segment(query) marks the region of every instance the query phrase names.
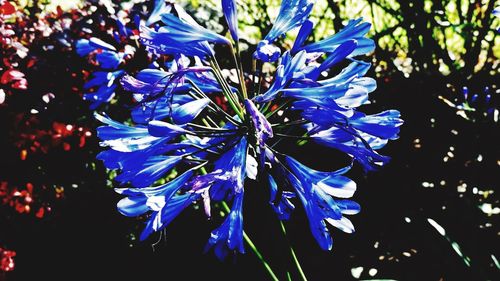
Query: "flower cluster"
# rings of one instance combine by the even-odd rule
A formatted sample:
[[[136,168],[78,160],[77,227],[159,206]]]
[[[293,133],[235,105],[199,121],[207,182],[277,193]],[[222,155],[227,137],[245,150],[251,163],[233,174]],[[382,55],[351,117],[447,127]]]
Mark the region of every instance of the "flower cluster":
[[[151,56],[145,51],[143,46],[138,44],[139,36],[139,29],[141,21],[156,22],[159,14],[169,10],[170,6],[163,1],[159,2],[146,20],[147,5],[138,4],[128,8],[123,8],[118,11],[111,6],[106,9],[93,12],[81,20],[81,28],[83,39],[79,39],[75,44],[75,48],[78,55],[86,58],[93,67],[91,79],[85,83],[84,88],[85,92],[83,98],[91,103],[89,108],[93,110],[104,104],[108,103],[115,97],[120,84],[120,80],[126,73],[134,73],[145,67],[152,62]]]
[[[120,213],[132,217],[150,214],[140,239],[145,239],[152,233],[163,229],[188,206],[200,202],[209,218],[212,207],[230,204],[224,222],[211,233],[206,249],[213,248],[219,259],[231,252],[244,252],[242,213],[246,180],[254,180],[269,188],[269,204],[280,220],[289,220],[297,202],[302,204],[309,220],[311,232],[322,249],[331,250],[332,242],[328,224],[349,233],[355,230],[347,216],[360,212],[360,206],[350,199],[356,190],[356,183],[345,176],[353,164],[335,171],[320,171],[309,168],[293,157],[281,151],[291,146],[280,145],[285,142],[300,145],[311,143],[344,152],[368,171],[388,163],[389,157],[376,153],[391,140],[397,139],[402,120],[397,109],[370,115],[360,112],[357,108],[369,102],[368,94],[376,89],[376,80],[364,76],[371,65],[355,58],[373,51],[375,42],[365,37],[371,25],[359,19],[351,21],[339,32],[318,42],[308,43],[314,24],[308,18],[315,2],[311,0],[284,0],[271,30],[256,47],[252,71],[242,69],[237,22],[237,6],[234,0],[222,0],[222,5],[229,29],[230,38],[208,30],[200,25],[177,5],[166,6],[164,1],[156,1],[155,11],[148,21],[140,25],[140,41],[158,62],[132,76],[125,74],[120,80],[124,89],[133,93],[138,104],[131,111],[132,123],[122,124],[103,114],[96,114],[97,119],[106,124],[96,130],[102,146],[109,148],[98,155],[108,169],[121,170],[116,179],[123,187],[116,190],[125,197],[117,204]],[[214,43],[234,54],[238,84],[225,77],[216,58]],[[283,50],[272,43],[294,28],[300,29],[292,50]],[[262,72],[262,65],[270,63],[276,68],[270,87],[266,87],[262,76],[273,74]],[[109,52],[116,50],[96,40],[84,42],[89,46]],[[214,97],[224,96],[225,109]],[[343,64],[348,65],[338,73],[333,72]],[[173,179],[165,183],[162,179],[168,175]]]

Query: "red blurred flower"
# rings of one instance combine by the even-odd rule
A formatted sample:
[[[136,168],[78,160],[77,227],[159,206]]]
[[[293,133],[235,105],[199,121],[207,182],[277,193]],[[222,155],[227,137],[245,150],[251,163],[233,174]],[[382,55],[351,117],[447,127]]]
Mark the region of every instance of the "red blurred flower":
[[[2,0],[0,0],[0,15],[10,15],[16,12],[16,8],[8,1]]]
[[[0,83],[10,85],[12,88],[26,90],[28,85],[28,83],[26,79],[25,78],[25,74],[17,70],[13,69],[8,69],[10,70],[5,71],[0,78]]]
[[[14,251],[5,250],[1,248],[0,249],[0,271],[8,272],[14,270],[15,265],[14,260],[13,258],[16,256],[16,252]]]
[[[64,197],[64,188],[60,187],[56,187],[53,192],[43,185],[36,188],[32,183],[27,183],[24,189],[16,186],[10,186],[5,180],[0,183],[0,203],[12,207],[17,212],[21,214],[29,214],[33,210],[37,218],[43,218],[47,212],[51,212],[51,208],[47,202],[40,202],[38,198],[47,196],[40,193],[52,192],[51,196],[56,199],[60,199]]]

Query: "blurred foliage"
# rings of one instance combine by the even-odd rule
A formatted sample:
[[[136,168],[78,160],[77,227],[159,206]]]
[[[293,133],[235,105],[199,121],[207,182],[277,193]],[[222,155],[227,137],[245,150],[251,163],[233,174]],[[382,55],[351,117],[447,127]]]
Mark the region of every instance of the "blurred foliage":
[[[500,39],[495,27],[500,25],[500,20],[491,15],[495,5],[495,0],[443,0],[439,1],[431,0],[327,0],[317,1],[311,18],[317,24],[311,40],[316,41],[339,31],[350,18],[362,17],[373,24],[371,35],[379,47],[375,53],[375,59],[379,70],[400,71],[407,77],[416,71],[454,76],[469,77],[474,74],[483,71],[491,75],[497,74],[500,55]],[[270,29],[274,18],[279,11],[280,0],[258,0],[254,1],[239,1],[240,17],[240,29],[243,33],[243,37],[249,44],[256,44]],[[224,22],[218,0],[182,0],[199,21],[208,26],[220,26],[214,30],[220,31]],[[295,35],[291,34],[281,44],[292,44]]]

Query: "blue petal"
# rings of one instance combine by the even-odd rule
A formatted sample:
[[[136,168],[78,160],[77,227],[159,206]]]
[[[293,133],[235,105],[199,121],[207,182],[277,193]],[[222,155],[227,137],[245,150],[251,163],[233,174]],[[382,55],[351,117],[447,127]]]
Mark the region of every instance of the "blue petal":
[[[374,170],[378,167],[382,166],[389,162],[390,157],[381,155],[374,151],[373,148],[367,146],[362,142],[356,138],[354,138],[350,141],[344,142],[339,142],[332,138],[318,137],[312,136],[315,141],[321,144],[344,152],[350,155],[363,166],[364,169],[368,171]]]
[[[139,187],[144,187],[148,186],[152,184],[159,179],[177,165],[182,159],[182,158],[178,156],[172,157],[161,157],[162,160],[157,162],[152,165],[146,167],[136,173],[130,181],[131,181],[132,186]]]
[[[353,215],[359,213],[361,209],[360,205],[357,203],[353,201],[349,200],[337,200],[336,203],[339,207],[343,215],[344,214]]]
[[[233,193],[237,193],[243,189],[243,184],[245,177],[247,146],[248,142],[244,136],[236,144],[228,143],[226,145],[231,148],[218,159],[215,163],[214,170],[220,170],[230,172],[230,178],[225,181],[217,181],[210,189],[210,195],[213,200],[218,201],[222,200]]]
[[[264,37],[265,44],[260,44],[258,45],[255,57],[262,59],[261,55],[259,55],[263,52],[259,49],[268,47],[269,44],[273,43],[276,39],[292,29],[301,25],[304,23],[311,12],[315,1],[313,0],[283,0],[281,3],[280,10],[272,28],[265,38]],[[276,59],[267,61],[273,61],[277,59]]]
[[[346,83],[344,84],[332,84],[315,87],[303,88],[289,88],[281,90],[283,97],[290,97],[308,100],[314,100],[319,101],[323,104],[328,103],[340,97],[344,96],[349,89],[350,84]]]
[[[190,43],[180,42],[177,41],[175,35],[174,37],[165,30],[157,32],[149,28],[145,27],[141,27],[141,36],[140,41],[148,50],[157,54],[166,54],[171,55],[184,54],[188,56],[194,56],[203,57],[210,56],[214,55],[214,50],[210,46],[207,41],[194,41]]]
[[[377,114],[365,116],[363,113],[359,118],[354,118],[349,122],[353,127],[357,129],[365,132],[371,135],[384,139],[398,139],[399,128],[403,123],[402,119],[399,119],[400,115],[399,111],[395,110],[388,110]]]
[[[174,196],[160,211],[152,213],[151,218],[148,222],[140,237],[141,241],[145,240],[152,232],[158,231],[164,228],[170,224],[184,209],[199,198],[199,195],[194,193],[186,193],[188,194],[178,195]]]
[[[87,56],[87,55],[97,49],[94,46],[90,45],[90,43],[88,39],[79,39],[76,43],[75,45],[77,54],[80,56]]]
[[[169,123],[157,120],[153,120],[148,123],[148,129],[149,133],[153,136],[162,137],[169,137],[169,138],[177,136],[182,133],[186,133],[187,131],[180,127]]]
[[[160,32],[165,29],[165,34],[177,42],[182,43],[189,43],[202,41],[206,41],[214,43],[230,44],[227,38],[208,30],[197,24],[189,23],[178,18],[171,14],[163,14],[161,17],[162,22],[165,24],[165,27],[160,28]]]
[[[497,7],[493,10],[492,14],[497,17],[500,17],[500,6],[498,7]]]
[[[155,0],[154,7],[153,11],[149,17],[146,22],[146,25],[149,26],[161,20],[161,15],[166,13],[170,13],[172,8],[171,5],[167,5],[165,0]]]
[[[129,217],[133,217],[141,215],[147,212],[150,209],[146,206],[146,202],[147,198],[145,197],[134,197],[130,198],[129,197],[121,199],[118,203],[117,207],[120,213],[124,215]]]
[[[144,196],[148,197],[157,196],[164,196],[167,203],[184,185],[189,179],[193,175],[194,169],[190,169],[174,179],[165,184],[157,186],[146,187],[140,188],[119,188],[114,190],[118,193],[129,196]]]
[[[302,24],[291,51],[292,55],[298,52],[300,47],[302,46],[307,39],[311,33],[312,29],[314,25],[312,21],[308,19]]]
[[[119,54],[115,52],[111,51],[101,51],[103,52],[96,54],[96,59],[101,67],[104,69],[115,69],[119,66],[122,61],[123,57],[123,54]]]
[[[117,51],[115,47],[109,44],[98,38],[94,37],[93,37],[89,39],[89,44],[95,48],[96,49],[101,49],[105,51],[112,51],[116,52]]]
[[[271,44],[279,37],[296,27],[302,25],[311,12],[315,1],[313,0],[283,0],[281,3],[280,10],[272,28],[263,40],[257,45],[257,49],[254,54],[254,57],[263,61],[268,61],[272,62],[277,60],[279,56],[279,49],[273,49]]]
[[[281,49],[275,45],[271,44],[266,40],[263,40],[258,43],[255,53],[254,52],[253,56],[254,59],[258,59],[264,62],[272,62],[277,61],[281,54]]]
[[[131,127],[115,121],[109,118],[108,116],[95,113],[95,118],[101,122],[106,124],[109,126],[102,126],[97,129],[97,136],[102,140],[112,140],[121,138],[138,137],[143,137],[148,135],[148,131],[147,128],[138,126],[139,127]]]
[[[216,255],[221,260],[225,258],[230,251],[236,251],[240,253],[244,253],[243,232],[243,217],[242,213],[243,197],[243,190],[234,197],[234,198],[230,213],[228,215],[220,227],[211,232],[211,236],[206,247],[206,250],[214,246]]]
[[[332,84],[345,83],[345,82],[353,80],[353,78],[361,77],[365,75],[371,66],[371,64],[365,62],[354,60],[351,64],[342,70],[339,74],[332,78],[324,80],[321,81],[322,84]]]
[[[355,187],[355,183],[349,179],[341,176],[350,169],[350,166],[334,172],[321,172],[310,169],[291,157],[285,156],[286,163],[286,168],[281,168],[282,174],[294,188],[305,209],[310,225],[311,231],[321,248],[326,250],[330,250],[333,242],[325,222],[328,221],[333,225],[348,231],[350,225],[343,218],[343,214],[356,214],[359,210],[359,205],[353,201],[347,200],[335,200],[331,197],[339,194],[345,197],[349,197],[354,191]],[[278,161],[271,157],[271,161],[278,162],[273,164],[285,167]],[[340,221],[345,222],[342,224],[335,221]],[[337,193],[341,191],[345,193]]]
[[[147,123],[152,120],[158,120],[163,119],[171,115],[174,108],[187,103],[193,101],[192,97],[188,95],[178,94],[180,95],[175,94],[171,97],[163,97],[156,101],[142,104],[138,106],[132,110],[132,120],[136,123],[143,124]]]
[[[93,110],[103,103],[109,102],[114,96],[116,87],[116,85],[113,85],[109,87],[106,85],[102,85],[104,86],[99,87],[99,89],[94,92],[85,93],[83,97],[84,100],[87,100],[92,102],[91,106],[90,104],[90,109]]]
[[[109,146],[113,149],[118,151],[127,152],[135,151],[145,149],[163,141],[168,139],[167,137],[162,138],[151,136],[148,131],[148,128],[141,126],[131,127],[112,120],[109,117],[100,115],[96,113],[95,118],[109,126],[100,126],[97,131],[98,137],[102,139],[101,146]],[[169,138],[176,136],[177,135],[170,135]]]
[[[294,193],[285,191],[282,192],[280,200],[276,203],[276,197],[278,194],[278,188],[276,182],[273,177],[269,174],[268,178],[270,190],[270,200],[269,202],[278,216],[279,220],[289,220],[290,217],[295,207],[290,201],[289,199],[295,196]]]
[[[281,62],[277,69],[273,84],[263,95],[256,96],[253,101],[260,103],[267,102],[274,99],[277,94],[288,84],[292,81],[292,78],[304,68],[306,60],[306,52],[301,52],[297,53],[293,58],[288,51],[282,57]]]
[[[366,22],[362,22],[362,18],[356,20],[352,20],[339,32],[323,40],[307,45],[301,49],[303,49],[310,53],[315,52],[322,52],[331,53],[343,43],[349,40],[353,40],[353,39],[357,41],[357,45],[356,49],[352,52],[350,56],[355,56],[365,54],[373,51],[375,47],[375,43],[370,39],[364,37],[371,28],[371,24]]]
[[[122,169],[123,171],[127,171],[132,169],[136,169],[149,159],[151,156],[156,155],[167,153],[172,151],[185,149],[189,144],[176,143],[172,144],[168,144],[165,139],[159,139],[159,140],[146,149],[129,152],[123,152],[110,149],[99,153],[96,158],[104,162],[105,167],[109,169]]]
[[[175,124],[180,124],[180,125],[188,123],[195,119],[206,107],[212,100],[205,98],[204,99],[200,99],[193,101],[187,103],[175,108],[172,113],[172,118]]]
[[[306,76],[311,79],[316,80],[323,71],[326,71],[336,64],[342,61],[354,51],[357,45],[357,41],[353,40],[348,40],[343,43],[331,53],[329,55],[325,61],[317,68]]]
[[[236,2],[235,0],[222,0],[222,6],[225,17],[228,24],[229,30],[234,41],[239,42],[238,31],[237,7]]]
[[[294,158],[287,156],[286,159],[291,171],[300,179],[306,180],[314,184],[318,188],[322,189],[325,193],[335,197],[348,198],[352,196],[356,189],[356,183],[350,179],[342,175],[350,170],[350,166],[333,172],[323,172],[312,169],[302,164]]]
[[[142,69],[144,70],[139,71],[136,76],[137,79],[142,81],[145,83],[153,84],[157,84],[161,82],[167,82],[166,78],[168,78],[171,73],[166,72],[158,69]]]
[[[308,218],[311,231],[312,235],[316,240],[321,248],[325,250],[331,250],[333,243],[333,241],[324,221],[325,217],[322,210],[319,206],[315,204],[316,201],[311,198],[306,197],[306,194],[311,194],[305,192],[305,188],[299,180],[292,174],[288,174],[288,179],[292,184],[296,191],[296,192],[304,207],[304,209]]]
[[[133,35],[132,30],[126,27],[125,23],[124,23],[119,19],[116,20],[117,28],[118,30],[120,35],[126,37],[132,35]],[[120,40],[117,40],[117,42],[120,42]]]
[[[97,71],[92,74],[93,78],[84,84],[84,89],[89,89],[93,87],[98,86],[105,85],[103,86],[111,87],[112,84],[123,75],[125,74],[125,71],[121,70],[120,70],[113,72],[109,72]]]

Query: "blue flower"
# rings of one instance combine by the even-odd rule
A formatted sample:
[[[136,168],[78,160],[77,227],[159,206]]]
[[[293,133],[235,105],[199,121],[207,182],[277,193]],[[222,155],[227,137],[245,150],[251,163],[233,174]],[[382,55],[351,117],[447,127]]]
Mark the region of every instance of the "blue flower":
[[[270,32],[266,36],[258,45],[254,57],[267,62],[272,62],[277,60],[281,52],[278,48],[271,45],[275,40],[293,28],[301,26],[307,19],[312,10],[315,0],[283,0],[281,4],[279,13]]]
[[[222,260],[227,256],[230,251],[245,253],[243,241],[243,217],[242,213],[243,197],[243,190],[241,192],[235,195],[231,210],[224,221],[221,226],[212,232],[206,248],[207,251],[210,247],[214,247],[214,250],[217,257]]]
[[[154,8],[146,22],[146,25],[149,26],[161,20],[161,16],[166,13],[170,13],[172,8],[172,6],[167,4],[165,0],[155,0],[154,7]]]
[[[306,52],[299,52],[296,56],[292,57],[288,51],[282,57],[279,65],[277,69],[274,81],[271,87],[263,94],[255,97],[254,100],[259,103],[268,102],[274,99],[278,93],[284,89],[286,85],[290,83],[294,77],[299,76],[303,73],[299,72],[305,67],[306,57]]]
[[[271,125],[267,119],[262,114],[251,100],[246,99],[244,102],[244,106],[252,121],[253,128],[254,128],[258,144],[261,149],[263,149],[267,140],[273,137],[273,133]]]
[[[101,71],[94,72],[92,79],[85,83],[84,88],[86,90],[93,88],[98,90],[93,92],[89,92],[84,94],[84,99],[92,101],[90,108],[93,109],[97,108],[101,104],[107,102],[112,99],[115,93],[116,86],[115,81],[120,80],[118,79],[126,73],[122,70],[119,70],[111,72]]]
[[[168,33],[168,38],[174,39],[173,41],[181,43],[187,43],[203,41],[207,41],[213,43],[229,44],[230,43],[227,38],[206,29],[197,24],[195,21],[186,21],[175,16],[171,14],[163,14],[161,19],[165,26],[159,29],[160,33],[167,35]]]
[[[161,19],[164,26],[154,28],[142,27],[141,41],[154,56],[161,59],[162,54],[168,54],[172,62],[151,64],[148,68],[129,75],[121,72],[98,72],[86,87],[114,84],[119,77],[124,89],[133,93],[137,103],[131,110],[132,121],[124,124],[102,115],[95,115],[105,125],[97,129],[102,146],[108,149],[97,155],[108,169],[119,170],[115,179],[120,185],[130,184],[131,188],[118,188],[118,192],[126,197],[118,203],[119,211],[128,217],[149,214],[141,239],[164,228],[181,212],[191,204],[202,204],[205,214],[211,218],[214,202],[231,203],[231,208],[224,220],[211,234],[206,249],[212,249],[221,260],[231,253],[244,253],[242,212],[246,180],[254,180],[269,188],[269,204],[280,220],[291,220],[296,202],[301,202],[308,218],[312,234],[322,249],[331,250],[333,242],[328,224],[349,233],[354,232],[354,226],[346,216],[358,213],[361,207],[350,199],[354,194],[357,184],[345,175],[358,162],[368,172],[389,162],[389,158],[376,152],[392,140],[397,139],[402,121],[396,109],[368,115],[358,110],[360,106],[369,103],[369,94],[376,89],[376,80],[365,76],[371,64],[357,60],[352,57],[371,51],[373,42],[365,37],[370,25],[359,20],[352,21],[340,32],[319,42],[303,46],[313,28],[312,22],[307,19],[314,1],[292,0],[282,2],[280,13],[270,33],[261,41],[255,54],[260,60],[273,61],[278,60],[275,73],[263,73],[273,82],[260,93],[260,83],[244,91],[245,87],[232,87],[219,67],[210,43],[232,44],[226,38],[200,26],[177,5],[172,6],[179,17],[174,17],[161,1],[156,3],[151,22]],[[353,158],[350,166],[335,171],[320,171],[309,168],[280,150],[288,149],[287,153],[294,153],[294,140],[298,145],[304,142],[338,150]],[[271,43],[291,29],[300,26],[300,30],[292,50],[282,52]],[[238,42],[236,8],[235,1],[222,1],[226,18],[234,40]],[[83,42],[79,45],[82,55],[99,44],[102,51],[114,52],[99,42]],[[337,74],[332,71],[347,60],[351,63]],[[287,145],[280,145],[283,139],[293,140]],[[157,183],[168,176],[171,180],[166,183]]]
[[[227,22],[228,24],[229,30],[234,41],[237,42],[239,41],[238,30],[237,8],[236,2],[235,0],[221,0],[222,4],[223,11]]]
[[[167,29],[160,28],[158,32],[146,27],[141,27],[141,43],[150,51],[160,55],[166,54],[171,55],[182,54],[203,57],[209,56],[213,56],[214,52],[210,45],[209,45],[207,41],[193,41],[189,43],[181,42],[178,41],[170,35]]]
[[[112,70],[117,68],[123,61],[125,54],[123,53],[119,53],[112,51],[102,51],[96,55],[96,60],[103,69],[107,69]]]
[[[90,109],[95,109],[104,103],[106,103],[113,99],[117,87],[120,79],[125,74],[125,70],[116,70],[124,61],[126,54],[122,52],[117,52],[115,47],[97,38],[94,37],[89,39],[81,39],[76,42],[76,52],[81,56],[88,56],[93,55],[101,70],[93,73],[93,78],[84,85],[84,89],[88,90],[94,87],[94,91],[85,93],[83,97],[86,100],[91,101]]]
[[[103,103],[107,103],[108,102],[114,97],[115,93],[116,85],[112,85],[110,86],[106,85],[101,85],[98,89],[93,92],[89,92],[84,94],[83,99],[86,100],[91,101],[90,109],[93,110],[95,109]]]
[[[350,220],[342,215],[348,215],[357,214],[360,210],[360,206],[355,202],[348,200],[335,200],[334,197],[341,198],[348,198],[352,196],[356,188],[356,184],[351,180],[341,175],[349,170],[349,168],[345,168],[335,172],[318,172],[303,165],[292,157],[286,156],[286,163],[291,172],[288,177],[301,201],[308,216],[312,233],[321,247],[326,250],[330,250],[332,246],[332,240],[326,225],[325,221],[347,233],[353,232],[354,228]]]
[[[210,188],[210,196],[213,200],[218,201],[224,200],[226,198],[230,198],[235,194],[243,193],[246,168],[247,146],[247,142],[246,138],[241,138],[236,144],[228,143],[230,148],[228,152],[224,153],[215,163],[214,168],[215,171],[224,171],[223,175],[227,176],[227,180],[215,181]]]
[[[120,19],[116,19],[116,23],[118,31],[114,33],[115,39],[117,42],[121,42],[122,41],[120,36],[127,38],[128,37],[134,35],[133,30],[125,26],[127,25]]]
[[[150,210],[154,210],[158,211],[158,205],[159,202],[168,203],[183,186],[194,173],[191,169],[180,176],[166,184],[152,187],[136,188],[119,188],[114,190],[118,193],[129,197],[121,199],[117,205],[120,212],[127,216],[138,216],[143,214]],[[139,206],[138,202],[143,202],[147,204]]]
[[[161,21],[166,25],[161,27],[156,31],[146,27],[141,28],[141,42],[149,49],[154,51],[159,54],[179,54],[192,55],[201,57],[210,56],[214,54],[212,49],[208,43],[213,43],[230,44],[227,38],[217,34],[202,27],[186,14],[181,13],[182,18],[178,18],[171,14],[166,13],[161,16]]]
[[[292,213],[295,207],[291,201],[291,199],[295,197],[295,193],[288,191],[282,191],[280,195],[277,184],[274,178],[269,174],[268,179],[270,191],[270,200],[269,202],[278,216],[279,220],[289,220]]]
[[[81,39],[77,41],[75,46],[76,48],[77,53],[81,56],[85,56],[94,51],[100,50],[109,51],[117,51],[115,47],[105,42],[98,38],[94,37],[93,37],[89,39]]]
[[[354,20],[350,20],[346,26],[339,32],[323,40],[301,47],[297,46],[296,50],[304,50],[309,53],[320,52],[330,53],[336,50],[341,44],[351,40],[356,40],[356,48],[351,52],[350,57],[352,57],[369,53],[375,49],[375,44],[373,40],[364,37],[368,32],[370,30],[371,24],[366,22],[362,22],[361,18]]]

